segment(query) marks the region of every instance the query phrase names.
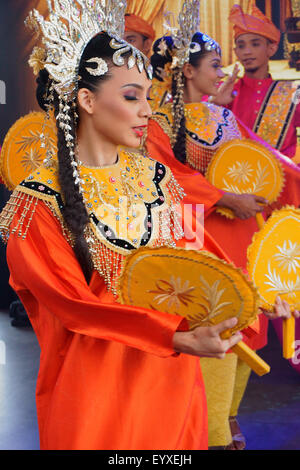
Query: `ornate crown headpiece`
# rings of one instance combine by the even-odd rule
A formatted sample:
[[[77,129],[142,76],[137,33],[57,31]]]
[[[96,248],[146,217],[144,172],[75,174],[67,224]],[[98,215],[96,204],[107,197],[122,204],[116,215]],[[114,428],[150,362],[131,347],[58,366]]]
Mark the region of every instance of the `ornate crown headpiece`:
[[[174,27],[174,17],[171,13],[166,13],[167,21],[164,26],[168,32],[172,37],[174,44],[173,63],[173,67],[182,67],[189,59],[190,47],[193,35],[199,30],[200,24],[200,0],[186,0],[183,4],[182,9],[177,19],[178,27]]]
[[[136,65],[140,72],[145,70],[149,78],[152,78],[152,68],[148,58],[137,49],[122,39],[125,28],[125,13],[127,4],[126,0],[47,0],[49,12],[49,19],[47,20],[35,9],[30,12],[25,24],[40,33],[41,31],[45,49],[34,48],[29,63],[37,73],[43,68],[47,70],[52,81],[48,91],[48,108],[47,119],[49,119],[49,111],[54,101],[53,89],[58,93],[59,101],[59,112],[56,116],[59,128],[63,131],[66,144],[69,151],[75,184],[78,185],[79,192],[82,193],[81,182],[78,170],[78,164],[76,160],[76,134],[72,133],[72,122],[76,125],[78,116],[76,110],[76,93],[79,79],[78,71],[82,55],[86,47],[92,38],[101,32],[105,32],[111,37],[110,46],[113,52],[112,59],[114,64],[122,67],[125,63],[124,54],[130,53],[127,63],[129,70]],[[108,71],[108,65],[102,57],[94,57],[86,61],[86,71],[93,76],[105,75]],[[51,161],[52,155],[47,153],[47,158],[44,162],[45,166]],[[41,137],[42,146],[45,146],[43,131]],[[97,67],[90,67],[90,62]]]
[[[125,62],[122,55],[131,50],[131,55],[128,61],[128,67],[138,66],[140,72],[145,68],[147,74],[151,75],[151,69],[147,68],[148,59],[142,53],[122,39],[125,27],[126,0],[47,0],[50,15],[48,21],[35,9],[30,12],[25,24],[42,33],[45,48],[44,67],[49,73],[54,82],[54,87],[59,95],[66,95],[70,98],[74,98],[78,76],[78,69],[81,57],[85,48],[91,39],[101,31],[105,31],[112,37],[111,46],[116,51],[113,57],[113,62],[121,67]],[[88,69],[88,71],[93,70],[93,75],[103,75],[108,70],[103,60],[96,58],[90,61],[97,64],[97,69]]]
[[[198,43],[200,42],[193,42],[190,44],[190,48],[189,53],[193,54],[193,53],[201,52],[203,47],[206,51],[210,52],[214,50],[217,54],[221,56],[222,53],[220,45],[213,39],[207,35],[199,32],[200,38],[201,36],[201,41],[203,44]]]
[[[174,24],[174,16],[170,13],[166,13],[167,21],[164,26],[173,39],[174,47],[172,51],[173,60],[171,68],[183,67],[184,64],[189,61],[189,55],[198,52],[202,51],[202,46],[197,42],[192,42],[192,39],[195,33],[199,32],[200,22],[200,0],[187,0],[184,4],[177,20],[179,26],[177,27],[172,26],[172,21]],[[219,55],[221,55],[221,49],[218,43],[213,39],[205,34],[200,33],[204,48],[208,51],[216,50]]]

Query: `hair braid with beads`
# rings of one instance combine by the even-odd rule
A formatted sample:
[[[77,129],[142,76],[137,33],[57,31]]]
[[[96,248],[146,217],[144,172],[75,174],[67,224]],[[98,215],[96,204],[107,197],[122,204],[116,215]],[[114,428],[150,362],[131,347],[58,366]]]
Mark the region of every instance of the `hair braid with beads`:
[[[173,133],[172,146],[175,157],[181,162],[185,163],[187,158],[186,151],[186,122],[184,110],[184,102],[183,97],[185,82],[183,70],[178,68],[173,68],[172,79],[172,87],[171,91],[172,97]],[[174,42],[171,36],[165,36],[155,41],[153,48],[153,54],[151,58],[151,63],[153,67],[154,77],[162,81],[160,70],[164,68],[168,63],[172,63],[174,55]],[[191,46],[197,46],[194,52],[190,51],[189,58],[189,63],[194,67],[198,67],[203,58],[214,49],[221,56],[221,50],[218,44],[206,35],[200,32],[196,32],[193,36]]]
[[[178,69],[174,71],[172,78],[172,95],[173,99],[172,103],[173,125],[173,131],[174,139],[172,143],[173,151],[176,159],[185,164],[187,158],[186,151],[186,121],[184,109],[183,94],[184,79],[182,70]]]
[[[64,204],[62,211],[63,219],[73,238],[73,249],[88,284],[91,278],[93,267],[92,258],[90,253],[88,244],[85,238],[85,230],[89,222],[89,216],[79,187],[76,183],[74,177],[74,169],[69,149],[66,142],[64,132],[57,120],[57,128],[58,150],[57,150],[59,174],[59,181]],[[87,61],[92,58],[97,57],[103,58],[107,63],[110,68],[114,51],[109,45],[111,38],[107,33],[103,32],[95,36],[86,47],[80,61],[78,74],[79,76],[78,85],[78,89],[87,88],[94,92],[98,90],[102,83],[111,77],[110,71],[104,75],[100,76],[94,76],[88,73],[86,69]],[[47,110],[49,105],[49,89],[51,85],[48,72],[44,69],[41,70],[37,81],[38,85],[36,94],[39,105],[43,110]],[[67,112],[68,118],[68,123],[70,127],[69,133],[76,143],[76,131],[77,125],[75,113],[76,113],[76,103],[74,102],[65,103],[69,109]],[[57,93],[53,91],[54,98],[53,102],[56,117],[59,113],[59,101]],[[126,53],[123,57],[130,54]]]

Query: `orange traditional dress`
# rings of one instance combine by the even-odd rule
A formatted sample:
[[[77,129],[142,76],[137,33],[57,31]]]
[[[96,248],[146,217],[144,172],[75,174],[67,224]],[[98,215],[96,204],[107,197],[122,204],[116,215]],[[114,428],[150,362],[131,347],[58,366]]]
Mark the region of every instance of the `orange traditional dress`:
[[[72,238],[64,224],[61,211],[64,203],[59,187],[56,161],[52,160],[38,169],[16,188],[0,217],[0,228],[3,239],[8,240],[7,255],[11,276],[10,281],[25,307],[38,339],[41,351],[36,397],[41,450],[150,449],[207,449],[207,414],[204,387],[198,358],[173,352],[172,340],[175,332],[188,330],[187,321],[179,316],[118,304],[116,298],[120,269],[125,256],[140,246],[178,245],[183,247],[185,242],[174,208],[184,195],[168,167],[147,157],[122,151],[116,164],[104,168],[80,167],[86,206],[89,212],[90,222],[86,235],[95,267],[91,281],[88,285],[72,249]],[[222,252],[209,237],[207,246],[221,257]],[[168,239],[163,228],[171,221],[172,230]]]

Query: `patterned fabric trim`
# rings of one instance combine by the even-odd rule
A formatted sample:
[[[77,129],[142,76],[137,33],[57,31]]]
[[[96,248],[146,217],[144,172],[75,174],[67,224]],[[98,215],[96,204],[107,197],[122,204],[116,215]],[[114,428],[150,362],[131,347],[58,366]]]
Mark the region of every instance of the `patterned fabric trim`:
[[[253,131],[271,145],[278,150],[280,150],[285,140],[286,136],[297,106],[295,100],[293,99],[297,91],[292,82],[276,81],[271,86],[264,100],[253,128]]]

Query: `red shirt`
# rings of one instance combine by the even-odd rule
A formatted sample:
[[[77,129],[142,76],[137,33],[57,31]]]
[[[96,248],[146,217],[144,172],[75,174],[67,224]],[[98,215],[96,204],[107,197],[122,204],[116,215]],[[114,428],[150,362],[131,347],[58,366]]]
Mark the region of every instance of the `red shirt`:
[[[237,95],[233,102],[228,106],[239,119],[249,128],[253,130],[254,125],[264,99],[273,81],[272,77],[265,79],[255,79],[244,76],[235,85],[234,89],[237,93]],[[297,144],[297,133],[296,128],[300,126],[300,105],[298,105],[290,125],[282,147],[279,151],[291,158],[295,156]]]

